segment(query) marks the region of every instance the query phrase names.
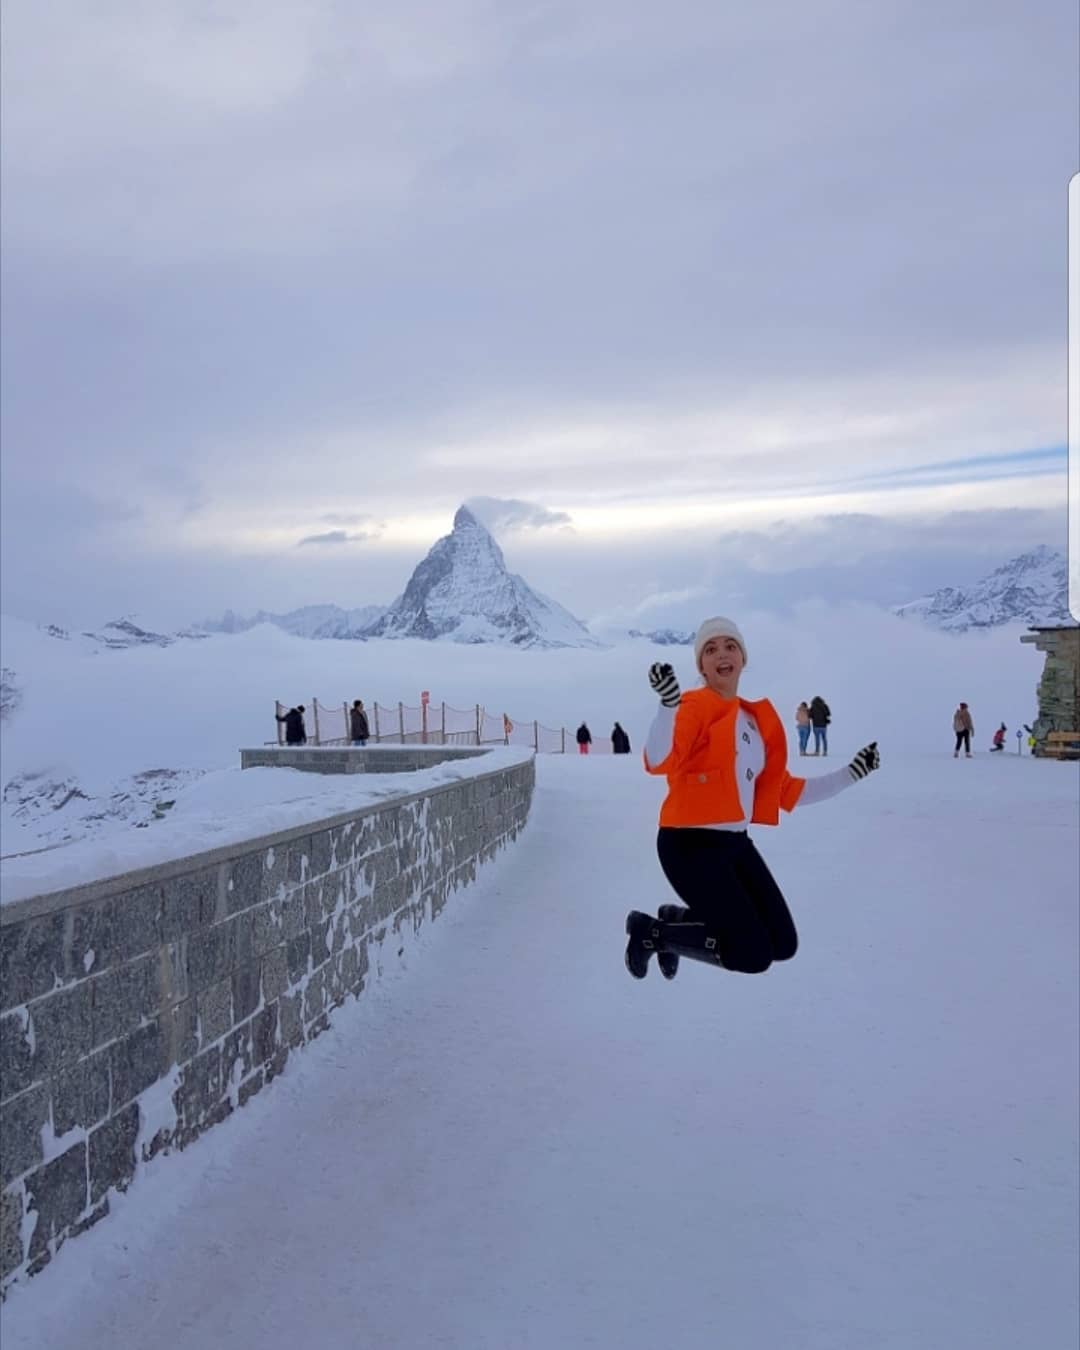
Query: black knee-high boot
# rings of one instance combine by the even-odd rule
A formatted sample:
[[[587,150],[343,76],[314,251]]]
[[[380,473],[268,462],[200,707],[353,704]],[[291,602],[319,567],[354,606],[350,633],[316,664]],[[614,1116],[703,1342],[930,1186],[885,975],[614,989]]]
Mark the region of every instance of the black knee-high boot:
[[[707,929],[704,923],[691,921],[688,917],[680,917],[677,921],[660,923],[657,937],[660,950],[676,957],[683,957],[715,966],[723,966],[716,936]],[[682,916],[688,916],[690,911],[682,910]]]

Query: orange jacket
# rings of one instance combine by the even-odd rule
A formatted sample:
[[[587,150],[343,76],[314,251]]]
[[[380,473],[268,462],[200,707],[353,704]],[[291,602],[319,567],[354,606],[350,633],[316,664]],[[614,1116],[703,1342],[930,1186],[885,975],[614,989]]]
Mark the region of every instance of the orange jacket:
[[[765,765],[755,784],[752,823],[777,825],[781,808],[790,812],[796,806],[806,781],[787,772],[787,745],[783,724],[769,700],[725,699],[706,687],[684,694],[676,714],[672,750],[659,765],[644,764],[649,772],[668,776],[669,792],[661,808],[660,826],[689,827],[737,822],[744,819],[736,777],[736,723],[740,706],[755,719],[765,748]]]

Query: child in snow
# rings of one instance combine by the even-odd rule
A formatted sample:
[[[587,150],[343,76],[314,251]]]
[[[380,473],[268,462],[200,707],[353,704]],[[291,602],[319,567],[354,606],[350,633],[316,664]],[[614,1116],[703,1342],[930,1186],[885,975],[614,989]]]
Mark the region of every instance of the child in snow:
[[[1007,731],[1006,725],[1002,723],[994,734],[992,741],[991,751],[1002,752],[1005,747],[1006,730]]]
[[[648,680],[661,701],[646,743],[644,759],[647,772],[667,775],[669,790],[661,809],[657,849],[662,870],[684,905],[662,905],[656,917],[634,910],[627,917],[626,966],[633,977],[643,979],[654,951],[663,976],[674,978],[680,955],[746,973],[764,972],[774,960],[790,959],[796,952],[797,934],[784,898],[748,834],[747,823],[777,824],[779,812],[832,797],[880,766],[876,741],[860,750],[849,765],[809,781],[788,774],[786,738],[779,715],[769,700],[745,701],[736,694],[747,659],[746,643],[732,620],[717,616],[704,620],[695,637],[694,656],[704,687],[683,695],[670,664],[651,665]]]

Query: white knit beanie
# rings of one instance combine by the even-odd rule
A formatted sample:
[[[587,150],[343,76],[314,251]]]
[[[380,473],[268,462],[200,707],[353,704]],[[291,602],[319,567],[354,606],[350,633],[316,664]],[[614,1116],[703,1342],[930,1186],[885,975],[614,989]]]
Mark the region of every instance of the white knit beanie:
[[[746,643],[738,627],[731,619],[721,616],[714,616],[703,621],[697,632],[694,643],[695,664],[699,671],[702,650],[708,641],[715,638],[729,637],[737,642],[742,651],[745,666],[748,662]]]

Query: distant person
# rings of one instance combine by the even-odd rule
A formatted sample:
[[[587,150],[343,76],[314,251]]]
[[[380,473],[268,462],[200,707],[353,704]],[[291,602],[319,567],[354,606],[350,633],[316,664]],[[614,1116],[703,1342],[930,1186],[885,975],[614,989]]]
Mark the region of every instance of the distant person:
[[[369,722],[362,699],[355,699],[350,712],[350,731],[352,743],[356,745],[365,746],[370,736]]]
[[[795,717],[798,736],[800,756],[806,756],[807,748],[811,731],[811,722],[809,706],[805,700],[798,705]]]
[[[995,732],[992,739],[991,752],[999,752],[1004,751],[1007,728],[1005,724],[1001,723],[999,727]]]
[[[577,730],[576,735],[576,739],[580,755],[587,755],[589,752],[589,748],[592,742],[592,735],[584,721]]]
[[[631,749],[630,742],[628,735],[616,720],[611,736],[612,748],[614,754],[629,754]]]
[[[1027,744],[1029,749],[1029,753],[1033,753],[1036,745],[1036,738],[1033,727],[1023,723],[1023,729],[1027,734]]]
[[[971,741],[974,731],[973,720],[970,711],[966,702],[961,702],[954,714],[953,721],[953,728],[956,738],[954,753],[954,758],[959,757],[960,749],[964,749],[965,757],[971,757]]]
[[[305,705],[299,705],[292,708],[284,715],[276,714],[276,721],[285,724],[285,737],[287,745],[306,745],[306,729],[303,715],[305,711]]]
[[[814,738],[815,748],[813,752],[813,756],[828,755],[827,728],[831,720],[831,713],[829,707],[820,696],[815,696],[810,703],[809,712]]]

